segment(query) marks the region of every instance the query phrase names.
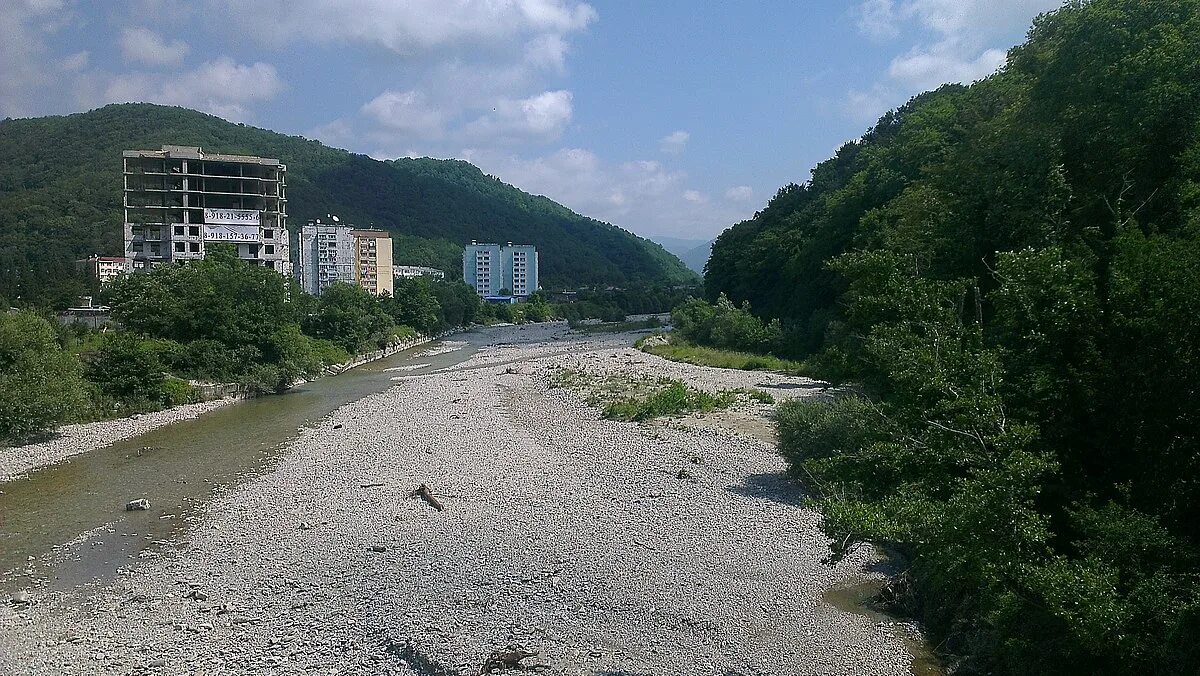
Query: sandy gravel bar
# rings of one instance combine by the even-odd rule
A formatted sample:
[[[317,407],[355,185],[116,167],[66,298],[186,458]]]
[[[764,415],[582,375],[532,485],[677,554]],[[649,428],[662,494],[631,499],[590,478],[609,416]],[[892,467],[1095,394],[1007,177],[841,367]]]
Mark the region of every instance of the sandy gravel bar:
[[[45,442],[16,447],[0,447],[0,484],[14,479],[36,469],[60,462],[75,455],[110,445],[116,442],[143,434],[153,429],[179,421],[193,418],[237,400],[232,398],[180,406],[160,411],[124,418],[89,423],[68,425],[59,429],[53,439]]]
[[[799,491],[782,477],[783,464],[770,445],[726,428],[604,421],[582,392],[550,385],[551,374],[562,368],[671,375],[711,387],[755,386],[764,376],[679,365],[630,349],[634,335],[583,337],[558,326],[476,332],[481,350],[464,364],[429,375],[400,375],[394,387],[343,407],[302,433],[276,468],[218,497],[184,544],[132,561],[116,582],[66,595],[34,590],[28,607],[0,606],[0,674],[477,674],[490,652],[513,644],[536,654],[523,662],[535,673],[628,675],[907,674],[911,660],[903,645],[913,628],[837,610],[821,599],[838,582],[872,574],[873,553],[861,549],[832,567],[822,562],[829,545]],[[810,382],[778,376],[790,396],[808,396]],[[426,483],[444,512],[411,494]]]

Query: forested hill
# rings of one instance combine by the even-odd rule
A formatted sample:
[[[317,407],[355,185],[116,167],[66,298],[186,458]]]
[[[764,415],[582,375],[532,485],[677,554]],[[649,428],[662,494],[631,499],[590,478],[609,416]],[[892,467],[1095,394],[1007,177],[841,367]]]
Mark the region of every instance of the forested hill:
[[[147,104],[119,104],[75,115],[0,121],[0,299],[52,297],[57,283],[70,277],[73,260],[92,253],[115,254],[121,251],[121,150],[156,149],[164,144],[193,145],[215,152],[275,157],[287,164],[290,220],[293,230],[310,219],[333,212],[352,224],[389,229],[397,236],[398,260],[460,270],[461,245],[471,240],[532,243],[539,248],[543,286],[669,284],[692,281],[696,277],[665,250],[622,229],[577,214],[548,199],[523,193],[461,160],[406,159],[384,162],[332,148],[313,141],[234,123],[188,109]]]
[[[1036,20],[1025,44],[1012,49],[1001,72],[970,86],[946,86],[913,99],[813,171],[811,182],[786,186],[758,215],[727,230],[717,239],[706,272],[706,291],[720,306],[707,312],[733,316],[744,300],[761,316],[780,320],[772,348],[799,357],[824,376],[856,382],[861,393],[823,409],[798,404],[779,418],[781,445],[795,473],[822,495],[826,529],[835,543],[878,542],[907,553],[914,599],[908,608],[922,619],[958,674],[1200,674],[1200,275],[1200,0],[1075,0]]]

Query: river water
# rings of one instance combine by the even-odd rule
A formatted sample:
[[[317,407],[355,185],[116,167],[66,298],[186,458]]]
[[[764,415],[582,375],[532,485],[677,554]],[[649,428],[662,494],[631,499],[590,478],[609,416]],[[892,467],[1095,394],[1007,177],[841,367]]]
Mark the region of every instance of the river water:
[[[219,488],[237,484],[267,469],[304,427],[315,423],[339,407],[390,387],[397,376],[422,374],[456,365],[470,356],[476,348],[460,342],[445,346],[458,349],[422,357],[444,345],[437,342],[416,347],[337,375],[305,383],[284,394],[242,401],[189,420],[176,423],[82,454],[0,486],[0,589],[26,588],[33,582],[64,590],[92,581],[109,579],[146,549],[173,543]],[[150,500],[151,510],[126,512],[123,505],[137,497]]]

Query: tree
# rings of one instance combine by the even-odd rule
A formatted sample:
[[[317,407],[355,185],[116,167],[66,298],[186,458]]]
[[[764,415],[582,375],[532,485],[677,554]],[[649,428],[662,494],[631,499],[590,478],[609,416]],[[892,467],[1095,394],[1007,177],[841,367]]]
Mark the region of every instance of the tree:
[[[58,346],[55,332],[48,321],[30,312],[0,313],[0,439],[11,443],[25,441],[81,414],[84,408],[85,392],[78,360]]]

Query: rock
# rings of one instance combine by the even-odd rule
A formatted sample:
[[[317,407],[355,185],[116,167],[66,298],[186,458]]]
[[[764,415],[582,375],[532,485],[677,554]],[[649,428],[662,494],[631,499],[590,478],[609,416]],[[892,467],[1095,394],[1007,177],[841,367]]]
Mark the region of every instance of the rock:
[[[386,546],[380,545],[372,545],[368,548],[371,552],[380,553],[386,552]]]
[[[164,668],[168,665],[165,659],[155,659],[146,664],[148,668]]]
[[[11,603],[14,605],[28,605],[30,602],[30,598],[28,592],[24,591],[17,591],[11,598]]]
[[[141,497],[140,499],[136,499],[129,502],[125,505],[125,511],[144,511],[149,510],[151,506],[149,500]]]

